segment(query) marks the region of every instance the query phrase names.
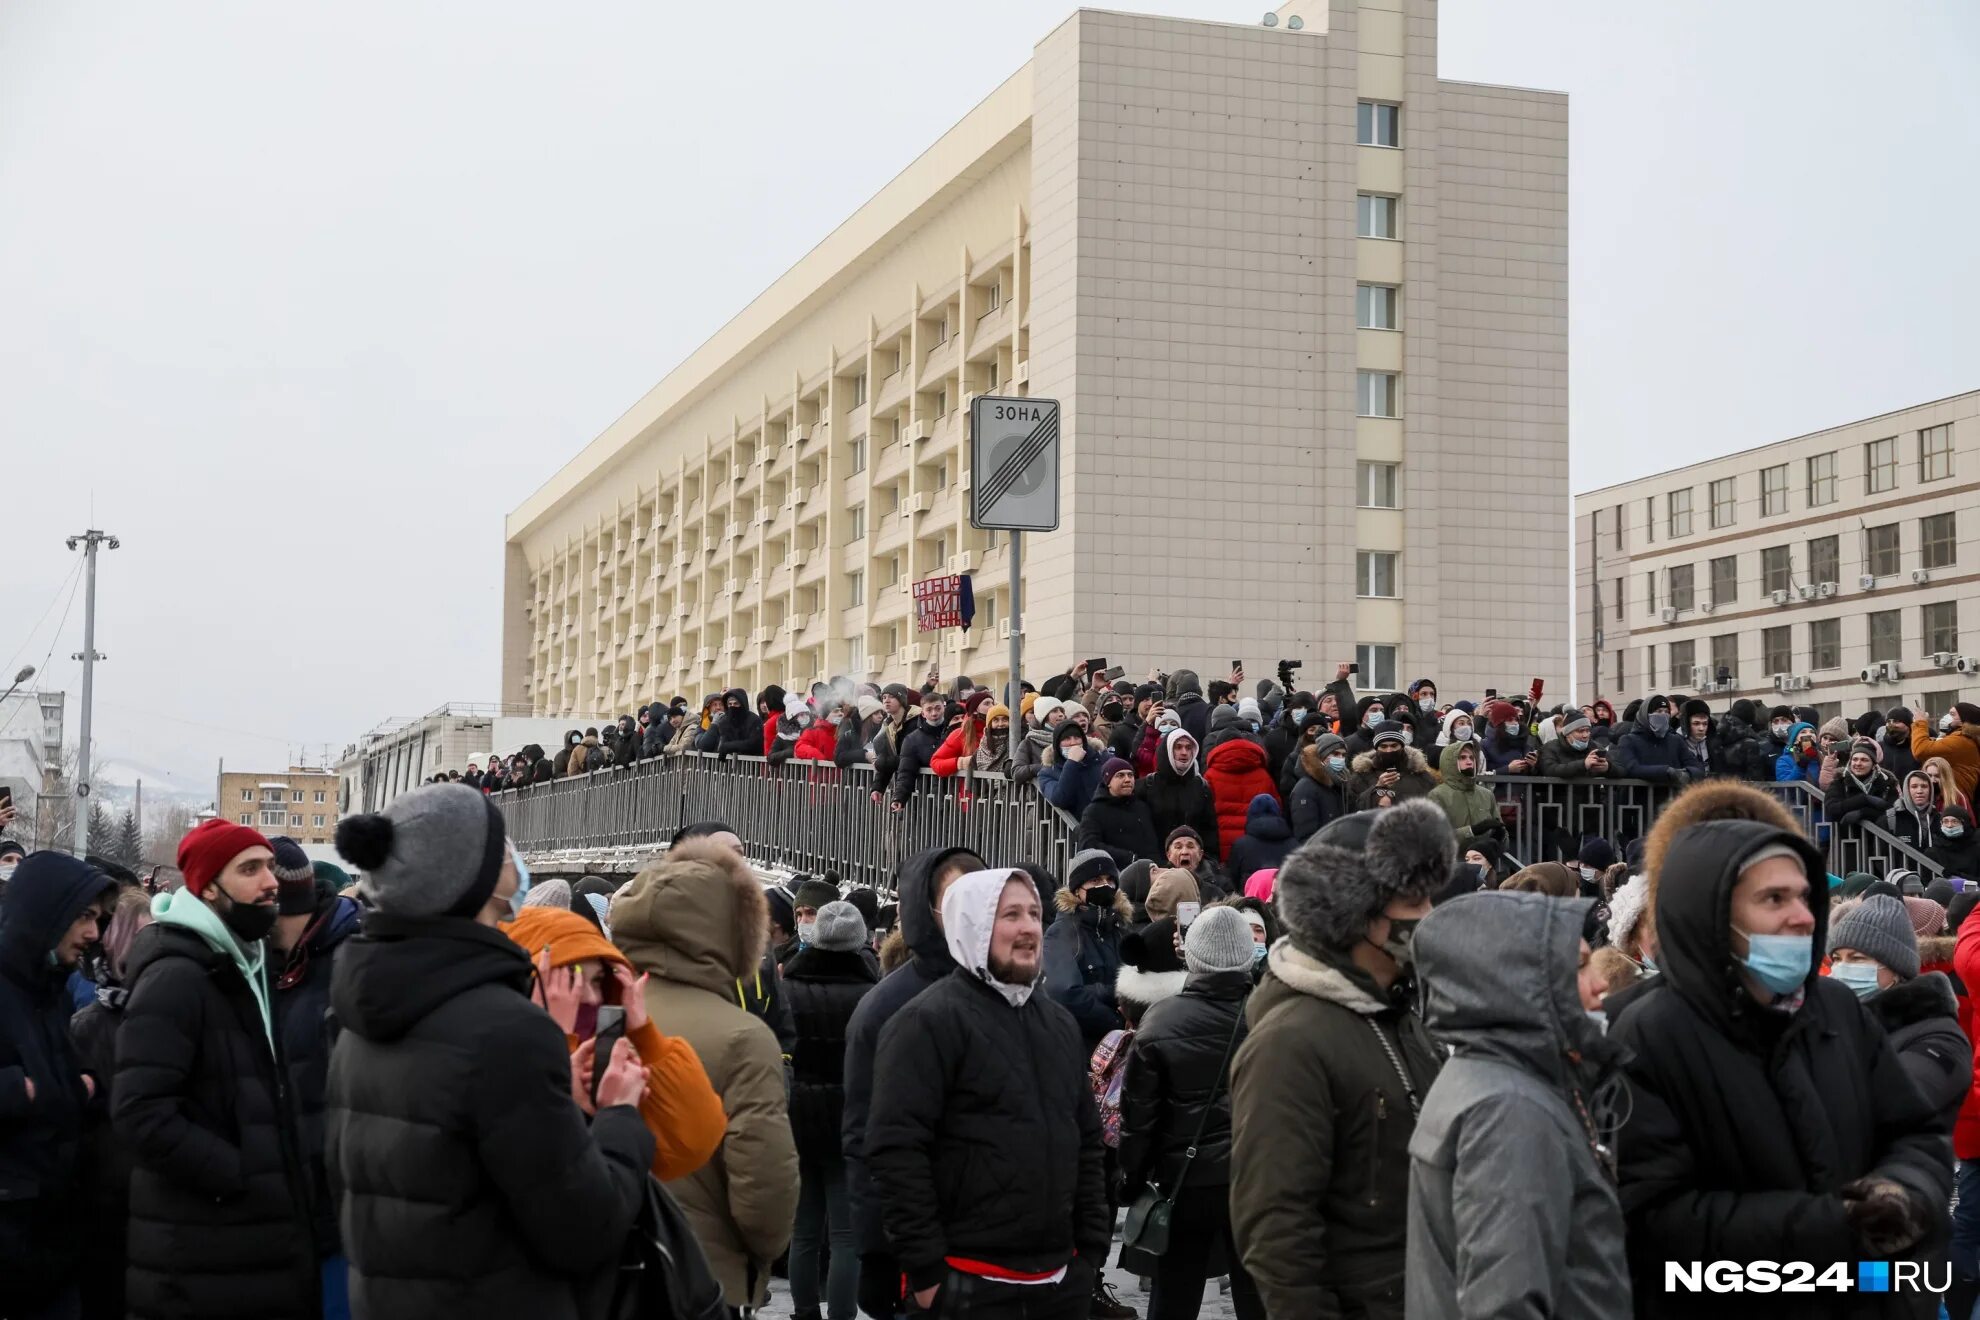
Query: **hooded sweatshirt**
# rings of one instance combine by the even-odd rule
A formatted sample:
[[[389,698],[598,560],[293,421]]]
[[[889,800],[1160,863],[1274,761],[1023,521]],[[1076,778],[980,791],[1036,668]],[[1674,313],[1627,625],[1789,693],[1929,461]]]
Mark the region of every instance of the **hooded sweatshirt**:
[[[1448,816],[1460,840],[1467,840],[1486,827],[1500,825],[1497,804],[1490,791],[1481,784],[1475,766],[1481,750],[1462,743],[1445,745],[1440,756],[1441,783],[1429,792],[1429,796]],[[1461,770],[1458,765],[1460,757],[1467,749],[1471,753],[1473,768]]]
[[[259,1008],[263,1027],[273,1049],[274,1032],[266,971],[266,944],[259,941],[250,946],[243,945],[227,928],[214,908],[185,889],[157,894],[150,904],[154,921],[162,925],[179,927],[191,931],[216,952],[230,959],[241,972]]]

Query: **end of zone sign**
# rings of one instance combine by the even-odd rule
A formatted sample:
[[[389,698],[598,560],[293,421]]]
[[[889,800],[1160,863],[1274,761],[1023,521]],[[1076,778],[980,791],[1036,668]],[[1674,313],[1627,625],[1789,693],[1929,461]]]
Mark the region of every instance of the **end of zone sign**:
[[[1051,531],[1059,527],[1060,407],[1058,400],[981,395],[972,400],[970,422],[971,524],[986,530]]]

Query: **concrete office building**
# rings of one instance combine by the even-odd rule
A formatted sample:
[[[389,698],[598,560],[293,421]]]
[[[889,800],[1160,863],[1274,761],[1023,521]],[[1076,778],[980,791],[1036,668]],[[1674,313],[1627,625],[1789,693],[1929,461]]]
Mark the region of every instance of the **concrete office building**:
[[[526,708],[454,702],[419,717],[396,717],[383,721],[344,749],[332,770],[338,780],[337,799],[341,811],[348,814],[382,811],[398,796],[430,780],[436,774],[465,770],[470,761],[485,767],[490,754],[511,755],[532,742],[554,756],[568,727],[603,727],[601,719],[572,716],[532,717]]]
[[[269,836],[286,835],[305,845],[326,845],[332,843],[339,815],[337,774],[325,768],[291,767],[281,772],[228,772],[222,768],[216,788],[215,813],[222,818],[253,827]]]
[[[55,842],[59,812],[52,810],[68,789],[64,779],[64,743],[65,693],[17,690],[0,699],[0,784],[11,796],[17,814],[12,826],[0,832],[32,849]],[[43,807],[52,808],[44,817]]]
[[[1980,700],[1980,547],[1975,547],[1976,492],[1980,492],[1980,392],[1971,392],[1583,494],[1575,509],[1577,669],[1582,697],[1705,692],[1716,707],[1742,697],[1816,707],[1826,716],[1924,703],[1936,719],[1956,700]]]
[[[1279,657],[1305,659],[1309,677],[1356,657],[1367,685],[1389,688],[1429,672],[1457,691],[1567,677],[1566,538],[1514,534],[1481,510],[1520,508],[1538,528],[1567,515],[1567,105],[1563,95],[1439,80],[1435,0],[1294,0],[1267,27],[1079,10],[1037,42],[1032,59],[570,461],[508,518],[502,699],[546,713],[627,708],[642,700],[831,675],[920,679],[929,663],[988,682],[1005,673],[1010,610],[1006,539],[970,527],[965,414],[978,393],[1027,394],[1062,401],[1061,527],[1024,540],[1025,665],[1035,678],[1084,657],[1222,673],[1233,656],[1265,675]],[[977,616],[967,632],[916,634],[910,585],[951,571],[972,573]]]

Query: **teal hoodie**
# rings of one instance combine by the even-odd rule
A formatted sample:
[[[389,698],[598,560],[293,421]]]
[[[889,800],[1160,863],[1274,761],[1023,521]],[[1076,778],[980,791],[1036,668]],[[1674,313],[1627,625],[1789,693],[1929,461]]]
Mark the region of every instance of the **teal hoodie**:
[[[216,951],[230,958],[241,972],[257,1003],[272,1050],[274,1043],[268,985],[265,967],[265,944],[259,942],[245,947],[228,929],[215,910],[187,890],[156,894],[151,905],[154,921],[190,930]]]

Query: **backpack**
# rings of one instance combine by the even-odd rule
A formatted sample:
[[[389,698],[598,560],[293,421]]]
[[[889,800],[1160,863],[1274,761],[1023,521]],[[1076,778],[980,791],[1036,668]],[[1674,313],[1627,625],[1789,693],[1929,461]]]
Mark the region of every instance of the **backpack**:
[[[1121,1128],[1121,1100],[1128,1054],[1135,1033],[1131,1030],[1116,1029],[1109,1032],[1095,1048],[1089,1064],[1089,1080],[1101,1120],[1104,1145],[1110,1149],[1119,1147]]]

